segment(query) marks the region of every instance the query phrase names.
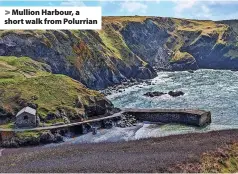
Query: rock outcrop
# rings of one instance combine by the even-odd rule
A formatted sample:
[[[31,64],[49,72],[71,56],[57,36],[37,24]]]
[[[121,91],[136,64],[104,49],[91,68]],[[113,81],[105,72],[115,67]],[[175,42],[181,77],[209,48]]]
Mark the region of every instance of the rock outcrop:
[[[46,132],[26,132],[18,133],[13,137],[7,140],[4,140],[0,145],[1,147],[10,148],[14,148],[28,146],[34,146],[42,144],[55,143],[63,142],[63,136],[58,133],[54,133],[54,134],[49,131],[44,131]]]
[[[102,30],[98,31],[40,30],[31,31],[27,30],[20,30],[12,31],[6,30],[0,32],[0,56],[27,56],[37,61],[46,63],[53,73],[64,74],[73,78],[79,81],[88,87],[94,89],[103,89],[109,86],[121,83],[127,79],[148,79],[157,76],[154,69],[161,70],[195,70],[201,68],[228,69],[238,70],[237,26],[238,21],[220,21],[216,22],[210,21],[202,21],[182,19],[135,16],[128,17],[103,17],[103,23]]]
[[[128,127],[136,126],[137,121],[138,122],[135,116],[128,114],[123,114],[119,120],[117,121],[116,126],[119,127],[123,128]]]
[[[5,124],[11,122],[16,112],[23,107],[28,106],[36,108],[41,121],[55,124],[67,122],[79,121],[95,115],[101,115],[113,113],[113,105],[102,94],[86,88],[97,89],[104,89],[110,86],[152,78],[156,76],[156,71],[165,70],[195,70],[201,68],[223,69],[238,70],[238,21],[200,21],[196,20],[137,16],[129,16],[127,17],[104,17],[103,20],[102,30],[97,31],[59,30],[4,30],[0,31],[0,57],[0,81],[0,124]],[[171,96],[184,95],[181,93],[171,93]],[[147,94],[153,97],[154,94]],[[118,88],[119,92],[123,90]]]
[[[50,69],[46,64],[35,61],[29,58],[23,57],[19,58],[13,57],[0,57],[0,124],[5,124],[14,121],[16,113],[24,107],[29,106],[37,109],[37,114],[39,117],[41,123],[52,124],[75,122],[94,116],[105,115],[111,115],[115,110],[111,102],[104,97],[104,95],[96,91],[87,89],[83,84],[64,75],[53,74],[47,71]]]
[[[163,95],[167,94],[173,97],[178,97],[184,95],[185,93],[181,91],[170,91],[167,93],[155,91],[153,92],[148,92],[144,94],[144,96],[149,97],[159,97]]]
[[[168,94],[173,97],[178,97],[184,95],[184,92],[180,91],[170,91]]]
[[[158,97],[166,94],[168,93],[165,93],[156,91],[154,92],[148,92],[144,94],[144,96],[151,97]]]

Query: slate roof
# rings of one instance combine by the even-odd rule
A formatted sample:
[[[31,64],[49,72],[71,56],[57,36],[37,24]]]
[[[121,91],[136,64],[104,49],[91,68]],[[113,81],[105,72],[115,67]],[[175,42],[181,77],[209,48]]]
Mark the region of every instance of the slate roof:
[[[16,117],[20,115],[25,112],[33,115],[36,115],[36,110],[30,107],[26,107],[24,108],[17,113]]]

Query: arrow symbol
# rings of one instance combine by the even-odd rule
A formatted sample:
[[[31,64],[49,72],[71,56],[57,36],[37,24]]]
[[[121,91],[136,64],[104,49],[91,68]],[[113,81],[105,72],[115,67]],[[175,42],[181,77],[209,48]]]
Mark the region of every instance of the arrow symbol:
[[[6,10],[5,11],[5,15],[11,14],[10,13],[10,11]]]

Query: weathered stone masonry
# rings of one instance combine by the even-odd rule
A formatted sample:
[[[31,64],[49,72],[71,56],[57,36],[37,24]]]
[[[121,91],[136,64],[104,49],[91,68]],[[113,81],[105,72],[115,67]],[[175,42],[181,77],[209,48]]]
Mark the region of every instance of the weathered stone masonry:
[[[175,123],[188,125],[197,126],[204,126],[211,123],[211,112],[204,111],[200,110],[194,110],[176,109],[127,109],[124,111],[131,115],[134,115],[138,120],[143,121],[155,122],[168,123]]]
[[[103,125],[103,121],[109,120],[111,119],[115,119],[119,117],[123,114],[127,114],[135,116],[135,118],[141,121],[157,122],[164,123],[175,123],[195,126],[199,126],[200,127],[205,126],[211,123],[211,112],[207,111],[199,110],[174,109],[173,109],[123,109],[122,111],[113,115],[102,118],[100,118],[89,120],[82,122],[72,123],[58,126],[42,127],[26,129],[12,129],[14,130],[7,129],[0,129],[0,142],[9,139],[14,136],[16,132],[29,131],[37,131],[50,130],[51,132],[63,130],[75,131],[76,128],[79,132],[83,132],[83,127],[88,124],[96,124]]]

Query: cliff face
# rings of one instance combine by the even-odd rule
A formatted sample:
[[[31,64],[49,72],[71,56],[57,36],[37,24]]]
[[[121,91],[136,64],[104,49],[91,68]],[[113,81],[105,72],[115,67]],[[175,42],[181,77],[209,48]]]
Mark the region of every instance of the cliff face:
[[[156,75],[154,70],[147,63],[140,59],[137,55],[130,51],[128,47],[117,38],[119,43],[118,48],[115,48],[113,44],[118,44],[110,41],[110,37],[105,33],[101,33],[94,31],[33,31],[35,32],[27,31],[14,31],[6,32],[6,31],[2,34],[2,38],[0,41],[0,55],[7,56],[26,56],[38,61],[43,62],[49,65],[54,73],[67,75],[81,82],[90,88],[97,89],[101,89],[114,84],[120,83],[123,79],[132,78],[151,78]],[[102,41],[101,37],[105,39],[105,43]],[[109,49],[105,44],[110,44]]]
[[[14,57],[0,57],[0,125],[3,124],[8,123],[15,119],[17,112],[24,107],[29,106],[33,108],[37,108],[37,113],[41,121],[52,123],[53,122],[64,122],[65,119],[72,122],[79,121],[85,118],[97,115],[101,115],[108,114],[112,111],[113,107],[112,103],[106,99],[103,95],[96,91],[90,90],[80,83],[64,75],[52,74],[49,66],[43,63],[38,62],[26,57],[22,57],[18,58]]]
[[[176,70],[183,70],[203,68],[226,69],[238,70],[238,54],[237,21],[224,21],[218,22],[189,20],[168,18],[146,17],[135,16],[131,17],[107,17],[103,18],[103,29],[99,31],[71,31],[67,30],[53,31],[26,31],[0,31],[0,56],[26,56],[49,65],[53,73],[64,74],[69,76],[81,82],[90,88],[97,89],[102,89],[108,86],[119,83],[124,80],[132,78],[139,79],[146,79],[155,77],[156,73],[152,67],[157,69]]]

